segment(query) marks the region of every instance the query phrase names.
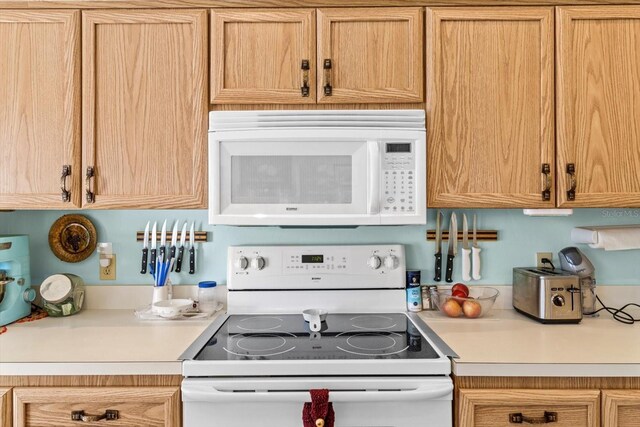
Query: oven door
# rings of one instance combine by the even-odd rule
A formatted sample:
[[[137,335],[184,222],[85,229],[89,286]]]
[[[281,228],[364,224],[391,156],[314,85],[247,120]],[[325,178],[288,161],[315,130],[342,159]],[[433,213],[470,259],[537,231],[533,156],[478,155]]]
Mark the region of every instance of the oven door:
[[[182,390],[184,427],[245,427],[250,426],[273,427],[301,427],[303,403],[310,401],[309,389],[325,388],[330,390],[329,397],[335,412],[335,427],[414,427],[418,425],[428,425],[432,427],[452,427],[452,401],[453,385],[450,377],[385,377],[325,378],[312,377],[308,378],[259,378],[217,379],[188,378],[183,381]]]
[[[209,222],[213,224],[254,225],[322,225],[351,224],[379,224],[379,194],[380,148],[374,131],[364,131],[325,129],[264,129],[214,132],[210,133],[209,156],[210,173]]]

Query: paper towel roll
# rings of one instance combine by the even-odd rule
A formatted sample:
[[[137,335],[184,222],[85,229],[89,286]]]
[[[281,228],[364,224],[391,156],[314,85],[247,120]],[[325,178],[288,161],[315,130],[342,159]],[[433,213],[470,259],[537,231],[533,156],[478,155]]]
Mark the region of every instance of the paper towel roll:
[[[601,226],[579,227],[574,228],[571,233],[571,238],[574,243],[579,243],[588,244],[593,248],[600,248],[606,251],[625,250],[640,249],[640,225],[625,225],[623,226]]]

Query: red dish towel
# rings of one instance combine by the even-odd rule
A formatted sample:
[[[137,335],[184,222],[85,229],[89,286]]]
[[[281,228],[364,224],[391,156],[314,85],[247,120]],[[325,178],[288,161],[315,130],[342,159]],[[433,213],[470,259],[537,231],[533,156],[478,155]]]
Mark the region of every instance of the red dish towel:
[[[329,390],[325,389],[315,389],[310,391],[311,401],[304,404],[302,417],[303,421],[303,427],[334,427],[335,415],[332,404],[329,401]]]

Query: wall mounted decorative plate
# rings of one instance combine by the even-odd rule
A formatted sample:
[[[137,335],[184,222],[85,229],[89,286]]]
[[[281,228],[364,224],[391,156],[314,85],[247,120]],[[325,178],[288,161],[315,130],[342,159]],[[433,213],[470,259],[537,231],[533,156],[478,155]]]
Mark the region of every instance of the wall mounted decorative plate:
[[[81,261],[89,257],[95,251],[97,243],[97,235],[96,228],[89,219],[82,215],[74,214],[69,214],[58,218],[53,224],[50,229],[48,239],[51,250],[62,261],[73,263]]]

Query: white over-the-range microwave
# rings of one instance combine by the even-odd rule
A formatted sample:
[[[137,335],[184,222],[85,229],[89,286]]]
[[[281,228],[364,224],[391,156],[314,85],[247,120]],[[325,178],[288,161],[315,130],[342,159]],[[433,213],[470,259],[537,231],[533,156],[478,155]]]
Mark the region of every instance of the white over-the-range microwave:
[[[313,226],[426,224],[426,135],[424,110],[352,110],[308,111],[243,111],[211,112],[210,117],[209,146],[209,224],[250,225]]]

